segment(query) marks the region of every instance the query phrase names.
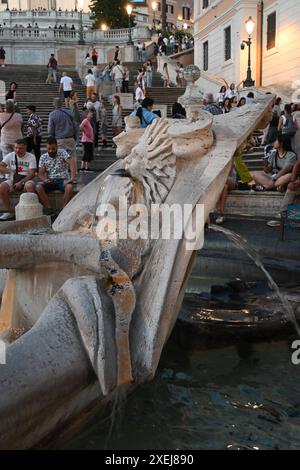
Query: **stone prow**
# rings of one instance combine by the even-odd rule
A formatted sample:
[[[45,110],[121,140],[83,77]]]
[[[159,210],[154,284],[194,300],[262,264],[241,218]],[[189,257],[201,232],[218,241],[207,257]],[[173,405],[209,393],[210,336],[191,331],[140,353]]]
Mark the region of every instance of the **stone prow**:
[[[52,299],[33,328],[8,348],[8,366],[1,371],[0,408],[0,448],[26,448],[34,446],[58,426],[81,413],[90,405],[94,405],[98,395],[99,400],[115,391],[118,383],[117,356],[117,346],[115,340],[115,308],[102,280],[87,276],[68,280]],[[129,331],[132,376],[136,385],[154,376],[164,346],[176,320],[195,252],[186,248],[185,240],[165,240],[161,238],[152,243],[143,260],[143,264],[131,269],[133,287],[136,294],[136,302]],[[232,158],[237,148],[259,124],[269,109],[273,96],[265,95],[260,97],[258,103],[235,110],[229,115],[213,117],[214,141],[211,132],[206,134],[208,141],[206,152],[200,145],[193,160],[191,151],[186,159],[180,144],[176,165],[176,174],[163,201],[170,206],[188,204],[192,205],[194,217],[196,204],[204,204],[204,222],[216,204],[230,171]],[[95,250],[96,240],[81,235],[83,242],[75,241],[77,236],[66,234],[26,237],[23,243],[18,235],[5,235],[0,237],[1,245],[0,266],[18,266],[17,256],[9,265],[8,256],[1,254],[7,249],[13,257],[13,251],[20,245],[19,258],[22,253],[29,264],[30,255],[42,259],[44,250],[52,260],[63,256],[97,273],[99,248]],[[87,212],[93,213],[106,177],[115,169],[124,167],[124,163],[119,161],[75,197],[61,214],[54,225],[55,230],[68,232],[76,227],[79,214]],[[185,135],[187,149],[195,148],[192,136]],[[60,237],[67,240],[67,245],[63,240],[59,250],[55,246]],[[140,259],[143,248],[137,256],[130,245],[134,259]],[[202,224],[197,234],[199,238],[204,229]],[[75,251],[80,245],[80,255]],[[41,249],[37,247],[41,240]],[[10,237],[17,237],[11,242]]]

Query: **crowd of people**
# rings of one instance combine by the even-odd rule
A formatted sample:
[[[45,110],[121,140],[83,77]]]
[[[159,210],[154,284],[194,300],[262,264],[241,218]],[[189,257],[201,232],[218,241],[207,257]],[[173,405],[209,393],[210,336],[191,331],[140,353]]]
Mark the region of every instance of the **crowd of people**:
[[[0,193],[6,212],[1,216],[2,220],[11,216],[8,194],[11,189],[19,190],[36,191],[48,211],[52,208],[47,194],[55,189],[64,192],[64,204],[72,195],[72,185],[77,173],[76,146],[82,145],[83,152],[80,170],[89,172],[95,149],[99,144],[99,137],[103,148],[108,147],[107,136],[110,127],[114,138],[123,130],[123,111],[119,94],[128,92],[130,75],[127,67],[120,62],[120,47],[116,46],[113,61],[100,69],[97,51],[94,49],[86,55],[86,63],[91,66],[83,79],[86,87],[86,100],[82,105],[74,88],[73,79],[64,71],[60,78],[58,92],[63,93],[64,101],[57,97],[54,102],[54,110],[49,114],[48,127],[47,153],[41,156],[42,122],[34,105],[29,104],[26,109],[28,117],[25,127],[18,106],[17,100],[18,86],[16,82],[11,82],[6,97],[6,106],[0,108],[1,150],[1,164],[0,173],[11,172],[15,175],[0,184]],[[237,149],[232,164],[231,172],[219,200],[217,223],[223,224],[228,192],[234,189],[248,189],[256,191],[278,190],[287,194],[281,210],[285,210],[292,197],[300,188],[300,105],[294,103],[283,106],[281,98],[276,98],[273,103],[271,121],[263,133],[261,142],[264,146],[264,170],[250,172],[243,160],[243,151],[259,143],[251,138]],[[145,128],[160,117],[160,113],[153,110],[154,102],[146,93],[146,88],[151,88],[153,79],[153,65],[149,59],[137,69],[135,75],[135,104],[131,115],[138,117],[141,127]],[[251,91],[241,96],[239,89],[241,85],[229,84],[225,81],[215,96],[211,93],[206,93],[203,100],[203,109],[213,115],[230,114],[233,109],[253,105],[256,95]],[[112,115],[110,119],[107,109],[107,102],[102,96],[102,85],[108,81],[116,87],[112,102]],[[47,64],[48,69],[47,84],[56,83],[58,63],[52,53]],[[178,103],[173,103],[172,114],[173,119],[185,119],[186,110]],[[177,87],[184,87],[184,69],[181,63],[177,61],[176,76]],[[170,80],[167,62],[165,63],[162,74],[165,87],[169,86]]]
[[[281,208],[281,214],[286,211],[288,206],[300,189],[300,105],[296,103],[282,105],[282,99],[278,96],[272,103],[272,118],[268,126],[262,130],[262,139],[258,142],[252,136],[241,146],[237,150],[233,160],[231,172],[221,195],[218,205],[218,215],[215,219],[216,224],[223,224],[226,202],[229,191],[236,189],[247,189],[253,191],[268,191],[275,190],[285,193]],[[205,93],[203,103],[203,109],[214,115],[229,114],[233,109],[254,104],[255,96],[251,90],[246,96],[239,97],[239,87],[233,83],[229,86],[226,81],[215,96],[211,93]],[[257,145],[264,145],[264,169],[260,171],[249,171],[243,159],[243,151]],[[269,226],[277,226],[281,223],[277,220],[268,222]]]
[[[163,36],[160,33],[158,36],[157,42],[154,43],[154,56],[161,55],[170,55],[193,48],[194,46],[194,38],[187,34],[175,37],[175,35],[171,33],[169,36]]]

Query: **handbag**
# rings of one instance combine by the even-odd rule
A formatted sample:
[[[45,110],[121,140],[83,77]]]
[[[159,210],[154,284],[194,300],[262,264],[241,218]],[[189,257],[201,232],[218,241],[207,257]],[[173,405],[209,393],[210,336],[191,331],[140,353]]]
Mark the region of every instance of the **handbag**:
[[[24,176],[25,175],[20,175],[18,172],[18,162],[16,154],[15,155],[15,163],[16,169],[15,173],[13,177],[13,185],[14,185],[22,180],[23,180]]]
[[[11,120],[15,112],[16,111],[13,111],[9,118],[1,125],[0,126],[0,134],[1,136],[1,131],[4,126]]]

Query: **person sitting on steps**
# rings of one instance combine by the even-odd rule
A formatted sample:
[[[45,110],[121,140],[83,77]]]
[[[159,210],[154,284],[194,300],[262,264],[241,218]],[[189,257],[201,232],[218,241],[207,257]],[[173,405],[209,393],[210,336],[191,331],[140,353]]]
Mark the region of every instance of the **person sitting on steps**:
[[[47,141],[47,152],[41,156],[39,164],[39,177],[41,181],[36,187],[36,191],[42,204],[45,206],[45,212],[49,214],[53,212],[52,205],[47,193],[58,190],[64,194],[63,199],[63,208],[70,201],[73,195],[73,184],[77,172],[74,160],[71,157],[66,150],[58,149],[57,140],[53,137],[49,137]]]
[[[253,172],[253,178],[257,185],[255,190],[273,190],[277,189],[282,192],[286,191],[287,186],[290,181],[293,168],[297,160],[296,155],[291,148],[290,138],[288,136],[280,135],[273,145],[276,151],[271,153],[269,159],[265,161],[265,167],[263,171],[257,171]]]
[[[9,192],[14,191],[12,190],[19,191],[35,192],[35,183],[32,181],[35,176],[37,168],[36,157],[32,154],[27,152],[26,140],[22,139],[18,139],[15,143],[15,150],[5,156],[2,162],[0,162],[0,172],[3,174],[9,174],[8,178],[0,184],[0,193],[3,205],[6,211],[0,216],[0,220],[8,220],[14,217],[9,200]]]

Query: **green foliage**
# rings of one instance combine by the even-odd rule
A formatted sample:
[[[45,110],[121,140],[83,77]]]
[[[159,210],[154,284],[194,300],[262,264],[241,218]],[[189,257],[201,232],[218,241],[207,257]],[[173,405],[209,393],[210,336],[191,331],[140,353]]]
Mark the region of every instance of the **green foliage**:
[[[128,0],[92,0],[90,6],[92,14],[92,18],[94,21],[94,28],[96,29],[100,28],[101,24],[104,23],[111,29],[124,28],[128,28],[128,15],[126,9],[126,5],[128,4]],[[133,20],[133,15],[131,15],[131,20]],[[131,26],[133,25],[133,21],[131,21]]]

